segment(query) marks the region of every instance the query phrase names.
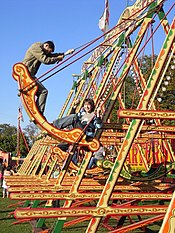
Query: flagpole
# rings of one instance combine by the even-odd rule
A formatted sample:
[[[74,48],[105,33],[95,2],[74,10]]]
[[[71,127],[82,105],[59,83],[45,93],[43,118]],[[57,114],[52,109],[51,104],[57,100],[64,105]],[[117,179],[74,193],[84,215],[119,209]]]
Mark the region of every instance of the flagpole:
[[[18,121],[17,136],[17,158],[16,165],[18,166],[19,165],[20,153],[20,119],[21,119],[20,115],[20,111],[21,111],[19,107],[18,112]]]
[[[98,25],[101,31],[105,34],[107,32],[109,24],[109,4],[108,0],[105,0],[105,8],[101,17],[100,17]]]

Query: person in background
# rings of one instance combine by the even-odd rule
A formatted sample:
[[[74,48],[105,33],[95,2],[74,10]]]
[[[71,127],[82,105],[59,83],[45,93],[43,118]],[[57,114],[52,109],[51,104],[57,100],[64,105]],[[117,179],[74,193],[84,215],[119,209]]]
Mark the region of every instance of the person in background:
[[[79,145],[76,149],[76,150],[73,155],[72,160],[72,161],[75,165],[80,166],[83,160],[84,156],[83,150],[82,150],[80,146]]]
[[[35,74],[36,75],[38,71],[41,64],[42,63],[47,65],[52,64],[59,63],[57,62],[62,61],[65,56],[74,52],[74,49],[69,49],[67,52],[63,53],[53,53],[55,49],[55,44],[51,41],[47,41],[43,43],[37,42],[31,45],[26,52],[25,56],[22,62],[27,67],[30,74],[33,80],[37,79],[36,78]],[[39,80],[36,80],[36,84],[38,88],[36,95],[37,97],[36,102],[39,112],[40,112],[42,116],[44,113],[48,91],[44,86]]]
[[[0,188],[2,186],[3,174],[3,164],[2,166],[3,161],[4,160],[0,159]]]
[[[51,174],[51,178],[58,178],[58,177],[60,173],[60,168],[58,164],[56,165],[55,165],[53,173]]]
[[[60,174],[60,170],[61,170],[58,164],[56,164],[54,168],[54,170],[52,174],[51,173],[51,178],[55,178],[54,179],[58,178],[59,174]],[[52,202],[52,206],[55,208],[60,207],[60,201],[58,198],[57,200],[53,200]]]
[[[4,170],[3,177],[3,182],[2,186],[3,190],[3,197],[4,199],[6,194],[8,199],[9,196],[8,187],[9,186],[7,186],[5,178],[8,176],[12,175],[11,171],[11,167],[10,166],[6,166],[8,167]]]
[[[2,177],[3,179],[2,171],[0,169],[0,188],[2,185]]]
[[[94,168],[92,167],[97,166],[97,161],[102,160],[102,161],[104,160],[106,155],[105,150],[102,144],[100,142],[100,146],[99,150],[93,153],[93,157],[91,157],[91,159],[89,163],[88,168],[89,169]]]

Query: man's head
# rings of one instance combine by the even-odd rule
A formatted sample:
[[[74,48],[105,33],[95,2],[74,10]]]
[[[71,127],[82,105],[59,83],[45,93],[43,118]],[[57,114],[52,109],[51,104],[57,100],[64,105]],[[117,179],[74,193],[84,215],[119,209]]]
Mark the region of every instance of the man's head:
[[[54,52],[55,48],[55,46],[53,42],[51,41],[47,41],[43,43],[42,47],[46,54],[50,54],[50,53]]]

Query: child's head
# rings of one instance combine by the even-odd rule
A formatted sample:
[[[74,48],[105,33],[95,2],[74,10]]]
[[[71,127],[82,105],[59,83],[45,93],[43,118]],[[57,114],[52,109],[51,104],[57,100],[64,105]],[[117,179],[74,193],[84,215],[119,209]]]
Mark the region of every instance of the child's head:
[[[85,99],[84,102],[83,107],[86,112],[89,113],[93,112],[95,109],[95,105],[93,100],[91,99]]]

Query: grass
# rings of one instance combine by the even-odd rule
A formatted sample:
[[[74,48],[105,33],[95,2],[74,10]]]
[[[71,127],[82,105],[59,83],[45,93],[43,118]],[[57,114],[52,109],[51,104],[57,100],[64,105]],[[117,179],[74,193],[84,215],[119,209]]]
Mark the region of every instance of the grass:
[[[32,227],[30,223],[28,222],[13,225],[15,224],[13,223],[17,221],[13,216],[13,211],[18,207],[20,206],[11,204],[18,204],[19,202],[6,198],[2,198],[2,190],[0,187],[0,232],[3,233],[32,233]],[[63,228],[62,233],[76,233],[85,232],[87,227],[89,223],[89,221],[85,221],[83,222],[69,227]],[[158,222],[151,225],[147,228],[146,233],[157,233],[159,230],[161,225],[161,221]],[[58,219],[46,219],[45,222],[46,226],[52,228],[57,220]],[[101,225],[100,224],[98,231],[96,232],[101,233],[106,233],[110,231],[108,230]],[[109,221],[109,225],[112,226],[116,226],[116,222],[117,223],[115,219],[111,218]],[[134,233],[142,233],[145,232],[140,229],[138,229],[131,232]],[[8,206],[12,205],[11,206],[11,207]]]
[[[12,212],[15,210],[16,206],[13,206],[9,208],[7,207],[18,202],[11,200],[8,198],[2,198],[2,188],[0,188],[0,232],[3,233],[30,233],[32,232],[32,228],[30,224],[29,223],[25,223],[14,225],[12,224],[17,220],[15,219],[14,218]]]

